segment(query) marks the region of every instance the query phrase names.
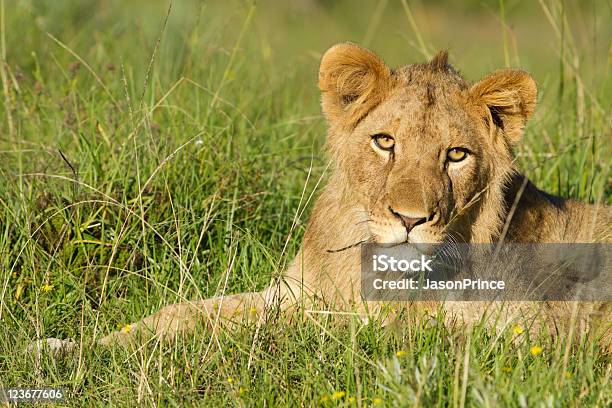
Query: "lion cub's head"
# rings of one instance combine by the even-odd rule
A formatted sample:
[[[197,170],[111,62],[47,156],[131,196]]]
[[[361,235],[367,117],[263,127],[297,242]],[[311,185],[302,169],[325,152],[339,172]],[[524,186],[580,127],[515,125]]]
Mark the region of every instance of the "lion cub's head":
[[[446,52],[441,52],[428,63],[411,65],[395,70],[390,69],[372,52],[352,44],[339,44],[328,50],[322,58],[319,76],[323,110],[329,123],[328,144],[338,168],[335,175],[362,212],[374,241],[382,243],[436,243],[445,241],[488,242],[501,225],[503,182],[512,172],[512,146],[519,141],[526,121],[531,115],[535,106],[537,93],[535,82],[526,72],[515,70],[500,70],[470,86],[448,62]]]

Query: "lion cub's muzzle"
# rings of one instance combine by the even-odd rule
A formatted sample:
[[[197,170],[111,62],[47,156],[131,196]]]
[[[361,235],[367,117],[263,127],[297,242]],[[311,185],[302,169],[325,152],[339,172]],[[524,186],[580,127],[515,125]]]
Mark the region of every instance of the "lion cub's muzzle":
[[[406,241],[416,243],[427,243],[438,242],[439,238],[437,233],[435,233],[436,227],[441,219],[439,210],[433,210],[428,213],[419,212],[399,211],[389,206],[389,210],[393,216],[401,222],[406,231]]]
[[[440,227],[441,216],[439,211],[432,211],[428,214],[423,212],[412,212],[404,210],[397,210],[389,205],[385,210],[378,212],[378,216],[374,216],[372,220],[368,223],[370,231],[374,236],[377,242],[387,244],[394,244],[407,242],[416,243],[437,243],[442,241],[442,232],[443,228]]]
[[[411,231],[416,227],[423,224],[430,223],[434,223],[438,221],[439,217],[438,212],[434,211],[426,216],[414,216],[405,214],[394,210],[393,208],[389,207],[390,212],[396,217],[399,218],[406,229],[408,236],[409,236]]]

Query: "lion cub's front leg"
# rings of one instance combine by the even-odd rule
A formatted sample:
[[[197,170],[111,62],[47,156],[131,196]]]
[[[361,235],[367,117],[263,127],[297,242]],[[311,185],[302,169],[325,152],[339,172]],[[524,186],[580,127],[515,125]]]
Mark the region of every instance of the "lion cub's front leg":
[[[110,345],[115,344],[126,345],[138,338],[142,340],[153,337],[163,340],[173,340],[177,334],[192,331],[200,321],[213,330],[231,323],[236,323],[247,320],[254,320],[263,315],[267,309],[275,306],[272,298],[269,294],[269,289],[261,292],[246,293],[217,297],[199,301],[179,303],[166,306],[155,313],[135,323],[129,325],[100,339],[98,343],[104,345]]]
[[[216,297],[204,300],[174,304],[165,307],[151,315],[118,331],[112,333],[100,339],[97,343],[105,346],[116,345],[126,346],[137,341],[145,341],[152,338],[169,341],[173,340],[178,333],[187,333],[193,330],[199,323],[203,323],[211,329],[216,330],[221,327],[249,320],[253,321],[261,317],[270,310],[276,308],[283,310],[295,303],[290,297],[285,297],[286,291],[277,285],[273,285],[260,292],[255,292]],[[53,338],[36,341],[28,347],[28,351],[39,353],[44,348],[55,355],[65,354],[78,349],[78,343],[72,340],[64,340]]]

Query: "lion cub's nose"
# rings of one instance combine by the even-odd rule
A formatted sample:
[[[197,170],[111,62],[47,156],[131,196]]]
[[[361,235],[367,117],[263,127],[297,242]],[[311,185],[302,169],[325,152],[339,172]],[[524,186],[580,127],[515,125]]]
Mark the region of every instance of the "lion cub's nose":
[[[395,211],[389,206],[390,211],[397,217],[401,220],[409,234],[416,226],[423,224],[433,217],[410,217],[403,214],[399,212]]]
[[[427,217],[418,218],[408,217],[401,214],[399,214],[400,218],[402,221],[408,233],[417,226],[426,222],[427,221]]]

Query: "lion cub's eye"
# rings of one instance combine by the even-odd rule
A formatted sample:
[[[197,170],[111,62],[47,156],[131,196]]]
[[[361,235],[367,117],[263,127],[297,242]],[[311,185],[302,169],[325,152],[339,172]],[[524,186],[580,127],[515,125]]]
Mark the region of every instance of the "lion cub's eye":
[[[447,151],[447,160],[451,162],[459,162],[464,160],[468,156],[468,152],[467,149],[461,148],[452,148]]]
[[[377,134],[373,136],[372,137],[372,138],[376,146],[381,149],[387,151],[392,151],[394,147],[395,143],[394,139],[390,136],[386,134]]]

